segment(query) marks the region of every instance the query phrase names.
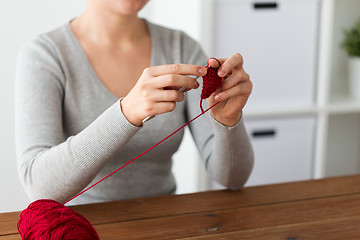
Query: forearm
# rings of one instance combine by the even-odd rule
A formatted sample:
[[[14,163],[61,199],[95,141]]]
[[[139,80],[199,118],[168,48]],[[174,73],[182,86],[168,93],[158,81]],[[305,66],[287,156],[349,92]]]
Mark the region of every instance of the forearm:
[[[121,111],[119,102],[116,102],[85,129],[76,135],[69,138],[63,143],[51,147],[46,143],[44,147],[35,146],[30,143],[23,143],[22,146],[27,146],[20,155],[19,164],[20,175],[23,181],[26,190],[28,194],[32,199],[49,198],[62,202],[73,196],[87,186],[101,169],[127,142],[137,131],[139,128],[133,126],[127,122]]]
[[[227,188],[234,190],[240,189],[246,182],[251,172],[253,165],[253,150],[248,136],[245,129],[242,118],[234,127],[229,127],[225,126],[213,119],[212,120],[212,124],[214,132],[214,136],[211,145],[209,142],[209,145],[212,149],[211,153],[206,160],[206,167],[211,178]]]

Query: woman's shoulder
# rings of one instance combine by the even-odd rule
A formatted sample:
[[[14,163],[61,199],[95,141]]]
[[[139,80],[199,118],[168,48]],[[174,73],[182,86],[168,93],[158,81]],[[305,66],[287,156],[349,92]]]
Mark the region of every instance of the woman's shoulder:
[[[57,55],[61,47],[69,44],[70,40],[68,36],[69,35],[68,30],[69,25],[68,23],[47,32],[42,33],[25,42],[22,47],[20,53],[32,56],[36,56],[40,57],[51,56]]]
[[[39,64],[43,64],[47,66],[51,66],[57,68],[62,68],[69,64],[69,58],[74,58],[74,56],[78,55],[79,50],[75,40],[73,38],[70,25],[71,24],[67,23],[47,32],[41,34],[31,39],[24,43],[19,53],[18,58],[18,63],[26,63],[35,62]],[[73,63],[74,61],[77,59],[73,59]]]

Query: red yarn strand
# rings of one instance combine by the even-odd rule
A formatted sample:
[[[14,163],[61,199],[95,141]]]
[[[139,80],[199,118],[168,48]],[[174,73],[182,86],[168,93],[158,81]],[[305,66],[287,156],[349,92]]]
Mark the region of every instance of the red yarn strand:
[[[220,102],[217,102],[214,104],[206,110],[201,112],[201,113],[182,126],[166,137],[148,149],[133,159],[126,163],[122,166],[103,178],[85,189],[80,192],[63,203],[64,205],[77,197],[82,194],[89,190],[98,184],[111,176],[128,165],[147,153],[148,152],[159,145],[178,132],[185,127],[205,113],[218,104]]]

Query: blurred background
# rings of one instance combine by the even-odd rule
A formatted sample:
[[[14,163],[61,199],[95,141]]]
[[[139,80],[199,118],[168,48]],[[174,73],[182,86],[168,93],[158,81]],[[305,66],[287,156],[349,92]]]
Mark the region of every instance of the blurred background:
[[[360,23],[356,28],[356,23],[360,18],[360,0],[169,0],[151,0],[140,15],[158,24],[182,30],[201,43],[208,56],[227,57],[236,52],[243,54],[245,69],[250,75],[254,85],[253,93],[244,111],[244,119],[255,150],[255,168],[246,186],[248,186],[353,174],[360,173],[360,53],[351,50],[351,41],[360,42],[360,33],[351,35],[351,31],[360,31]],[[23,210],[29,202],[18,179],[16,164],[14,129],[14,77],[17,55],[22,45],[36,36],[64,24],[82,13],[86,5],[86,0],[69,0],[57,1],[35,0],[0,0],[0,108],[1,112],[0,125],[0,192],[0,212]],[[189,132],[187,131],[180,149],[176,154],[173,167],[178,185],[177,193],[186,193],[221,188],[208,180]]]

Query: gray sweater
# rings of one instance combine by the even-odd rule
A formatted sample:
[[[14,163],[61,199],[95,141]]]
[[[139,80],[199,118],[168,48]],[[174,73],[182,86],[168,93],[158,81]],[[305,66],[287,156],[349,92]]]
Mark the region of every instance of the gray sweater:
[[[201,88],[188,92],[184,101],[178,104],[173,112],[160,115],[140,127],[135,126],[128,122],[121,111],[119,99],[109,91],[97,76],[68,23],[52,31],[37,37],[25,45],[19,55],[15,81],[16,133],[16,145],[19,174],[26,191],[31,200],[46,198],[63,202],[94,182],[102,178],[143,152],[192,118],[200,113],[199,105]],[[176,186],[172,172],[172,155],[177,151],[183,136],[183,130],[122,170],[72,201],[71,204],[88,203],[169,194],[174,193]],[[188,126],[208,172],[213,179],[226,187],[234,190],[242,187],[248,178],[253,165],[253,151],[241,119],[235,127],[227,127],[214,120],[208,113]],[[206,65],[207,58],[198,43],[182,32],[169,29],[147,22],[152,41],[152,66],[165,64],[182,63]]]

